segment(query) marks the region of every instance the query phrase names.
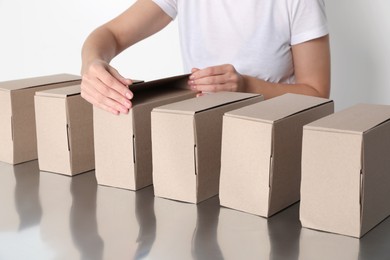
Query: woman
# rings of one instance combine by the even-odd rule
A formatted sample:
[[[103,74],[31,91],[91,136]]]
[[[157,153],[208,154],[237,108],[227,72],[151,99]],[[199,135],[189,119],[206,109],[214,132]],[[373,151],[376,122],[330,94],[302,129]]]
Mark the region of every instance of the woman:
[[[85,41],[82,52],[82,96],[91,103],[114,114],[128,113],[133,95],[127,86],[132,81],[123,77],[108,63],[118,54],[132,45],[161,30],[178,16],[184,68],[186,72],[191,72],[188,83],[191,88],[204,92],[234,91],[260,93],[269,98],[286,93],[296,93],[324,97],[330,97],[330,58],[329,41],[324,4],[323,0],[184,0],[138,0],[127,10],[116,18],[93,31]]]

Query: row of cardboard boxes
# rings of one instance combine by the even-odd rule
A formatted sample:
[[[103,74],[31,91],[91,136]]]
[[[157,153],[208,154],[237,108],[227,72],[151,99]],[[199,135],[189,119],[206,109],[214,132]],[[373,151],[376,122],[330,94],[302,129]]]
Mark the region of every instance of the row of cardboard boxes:
[[[197,203],[219,194],[221,205],[265,217],[269,217],[292,204],[300,200],[300,220],[304,227],[356,237],[362,236],[390,215],[390,106],[361,104],[334,114],[334,104],[332,100],[293,94],[289,94],[263,101],[262,95],[245,93],[222,92],[195,98],[196,93],[186,88],[187,75],[146,82],[130,86],[134,93],[133,106],[129,113],[116,116],[102,110],[94,108],[80,97],[80,77],[63,74],[0,83],[0,161],[15,164],[39,158],[39,169],[71,176],[95,169],[98,184],[133,190],[137,190],[152,184],[156,196],[192,203]]]

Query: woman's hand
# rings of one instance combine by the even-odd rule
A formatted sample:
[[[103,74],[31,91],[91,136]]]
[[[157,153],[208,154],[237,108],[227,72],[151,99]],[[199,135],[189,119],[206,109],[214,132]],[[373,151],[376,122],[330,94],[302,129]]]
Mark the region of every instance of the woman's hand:
[[[233,65],[229,64],[214,66],[202,69],[193,68],[190,75],[188,84],[192,89],[204,92],[232,91],[237,92],[244,92],[244,77],[238,73]]]
[[[102,60],[95,60],[84,69],[83,72],[81,86],[81,96],[86,100],[95,106],[117,115],[121,113],[127,114],[132,105],[131,100],[134,94],[129,90],[128,85],[132,84],[132,81],[123,77],[112,67],[106,62]]]

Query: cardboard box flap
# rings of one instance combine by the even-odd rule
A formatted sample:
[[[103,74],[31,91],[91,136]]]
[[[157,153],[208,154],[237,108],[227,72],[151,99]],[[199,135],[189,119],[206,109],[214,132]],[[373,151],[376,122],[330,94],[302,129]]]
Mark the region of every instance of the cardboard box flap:
[[[81,77],[79,76],[68,74],[58,74],[54,75],[39,77],[23,79],[15,80],[10,81],[0,82],[0,90],[10,91],[15,90],[24,89],[28,88],[48,85],[56,83],[75,81],[77,81],[81,80]]]
[[[313,107],[332,102],[331,100],[327,99],[308,96],[296,94],[285,94],[276,98],[269,99],[265,102],[261,102],[226,113],[227,117],[228,116],[245,119],[271,123],[278,120],[288,117]]]
[[[343,132],[348,133],[361,134],[389,120],[390,116],[390,106],[384,105],[359,104],[349,108],[323,118],[319,120],[313,122],[305,126],[305,129],[317,130],[335,132]]]
[[[155,108],[155,111],[170,112],[193,115],[194,114],[203,111],[215,108],[220,106],[229,104],[234,102],[241,101],[252,98],[262,96],[259,94],[244,93],[232,92],[218,92],[218,101],[216,101],[215,97],[210,94],[199,97],[186,100],[178,102]]]
[[[143,91],[135,92],[133,97],[131,101],[132,103],[132,108],[135,108],[139,106],[144,106],[142,105],[158,102],[164,100],[173,96],[175,96],[179,97],[183,95],[192,94],[194,97],[196,92],[193,91],[185,88],[178,88],[172,87],[174,88],[167,87],[169,88],[156,88],[150,89],[147,91]]]
[[[46,90],[44,91],[39,91],[34,95],[49,97],[65,98],[68,96],[76,95],[80,94],[81,90],[80,85],[73,85],[75,86],[70,86],[59,88]]]
[[[129,89],[133,92],[137,92],[147,90],[149,91],[152,88],[165,88],[167,87],[182,88],[184,87],[188,89],[188,83],[187,85],[189,74],[185,74],[185,75],[174,76],[172,77],[155,80],[145,82],[137,80],[134,80],[132,85],[129,86]]]

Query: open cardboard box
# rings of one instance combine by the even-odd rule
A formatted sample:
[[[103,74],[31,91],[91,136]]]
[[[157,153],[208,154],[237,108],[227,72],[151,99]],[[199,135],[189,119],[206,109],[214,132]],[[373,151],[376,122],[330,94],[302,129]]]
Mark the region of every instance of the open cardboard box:
[[[226,113],[223,118],[222,152],[221,160],[220,195],[220,205],[265,217],[269,217],[299,200],[301,172],[301,153],[303,125],[330,114],[334,112],[334,104],[331,100],[315,97],[293,94],[287,94],[259,103]]]
[[[132,107],[128,114],[114,115],[98,108],[94,107],[93,111],[94,121],[95,166],[96,176],[98,184],[120,188],[133,190],[137,190],[152,184],[152,157],[150,119],[150,113],[154,107],[194,97],[198,93],[187,89],[188,75],[182,75],[173,77],[153,81],[135,84],[130,87],[134,94],[132,101]]]
[[[300,219],[303,227],[325,231],[360,238],[384,219],[390,214],[390,106],[380,105],[359,104],[304,126],[303,137],[302,166],[302,177],[300,215]]]
[[[219,92],[155,108],[152,112],[152,134],[154,191],[156,196],[193,203],[198,203],[213,196],[218,194],[219,186],[221,144],[222,117],[225,112],[255,103],[263,100],[263,96],[257,94],[226,92]]]
[[[12,164],[16,164],[37,159],[37,147],[34,102],[34,96],[35,92],[44,90],[78,84],[81,80],[79,76],[64,74],[17,80],[4,82],[0,82],[0,161]]]
[[[93,170],[95,165],[94,160],[93,129],[93,120],[92,105],[83,99],[80,94],[80,85],[75,85],[66,87],[36,92],[35,97],[35,109],[37,133],[38,157],[40,170],[58,173],[72,176],[87,171]]]

